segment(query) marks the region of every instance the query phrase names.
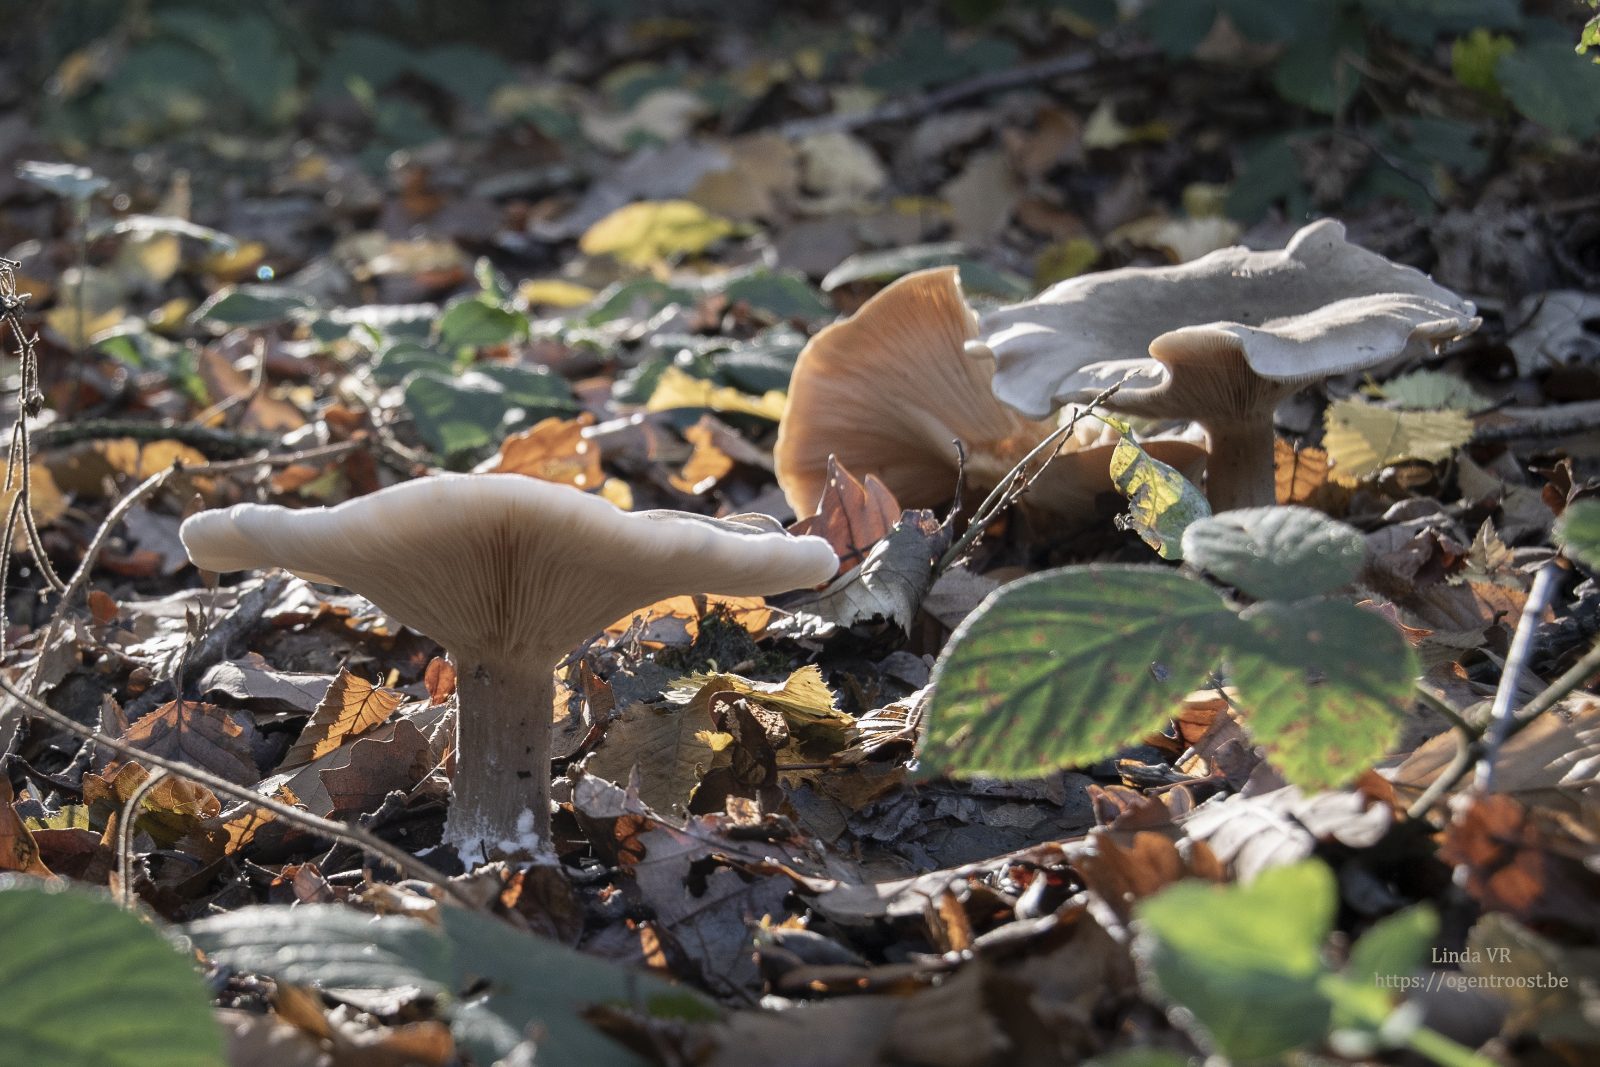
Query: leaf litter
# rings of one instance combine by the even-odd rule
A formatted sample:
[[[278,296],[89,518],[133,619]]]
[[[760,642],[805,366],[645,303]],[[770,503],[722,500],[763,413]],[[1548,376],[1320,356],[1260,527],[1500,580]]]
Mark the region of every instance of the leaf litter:
[[[221,21],[160,6],[160,16],[106,57],[94,45],[58,58],[63,98],[20,118],[26,153],[84,159],[2,175],[8,416],[29,430],[13,436],[4,681],[99,737],[88,741],[9,692],[0,706],[0,872],[106,890],[189,932],[205,957],[217,1044],[229,1062],[482,1064],[590,1056],[597,1062],[994,1064],[1301,1050],[1355,1062],[1379,1047],[1366,959],[1391,951],[1405,974],[1572,978],[1560,995],[1482,994],[1493,1029],[1456,1020],[1465,994],[1426,1003],[1430,1026],[1465,1048],[1582,1063],[1596,1050],[1596,732],[1592,658],[1600,601],[1584,536],[1599,491],[1593,206],[1567,176],[1595,165],[1588,95],[1541,83],[1542,31],[1504,23],[1457,37],[1448,63],[1408,50],[1402,22],[1377,29],[1363,61],[1430,102],[1403,122],[1362,101],[1335,126],[1290,127],[1273,103],[1324,116],[1338,84],[1298,84],[1231,13],[1194,41],[1141,18],[1124,38],[1097,37],[1093,5],[966,16],[777,21],[768,35],[705,15],[583,27],[545,69],[509,65],[489,49],[340,31],[312,72],[270,21],[247,50]],[[816,514],[789,528],[827,538],[842,566],[825,587],[772,597],[672,597],[616,621],[561,665],[553,855],[466,870],[438,844],[449,795],[455,676],[437,648],[355,596],[297,580],[201,576],[175,541],[184,515],[247,501],[326,506],[444,468],[509,472],[564,484],[624,506],[791,520],[770,453],[795,355],[808,336],[908,271],[955,263],[978,310],[1092,270],[1183,262],[1235,242],[1274,248],[1308,210],[1339,215],[1363,242],[1475,298],[1487,323],[1476,336],[1361,382],[1334,381],[1279,408],[1275,498],[1343,521],[1364,552],[1347,587],[1294,601],[1294,575],[1230,573],[1214,612],[1297,650],[1282,675],[1197,669],[1112,757],[1024,779],[924,778],[932,668],[996,592],[1059,564],[1153,564],[1209,511],[1194,484],[1123,445],[1118,495],[1101,493],[1089,532],[1058,536],[1023,508],[973,515],[902,507],[875,476],[831,463]],[[1396,633],[1425,679],[1420,695],[1368,678],[1393,722],[1337,732],[1324,720],[1357,712],[1325,685],[1350,631]],[[214,68],[212,98],[181,89],[164,112],[143,49],[174,49]],[[1233,1023],[1226,1005],[1273,985],[1316,1025],[1291,1034]],[[286,153],[184,122],[195,107],[275,137],[302,104],[315,132]],[[1498,687],[1523,707],[1575,670],[1570,690],[1496,744],[1486,730]],[[1211,110],[1192,89],[1265,73],[1273,88]],[[1076,691],[1053,692],[1051,713],[1076,723],[1106,712]],[[1488,755],[1498,784],[1486,794],[1461,772]],[[1489,150],[1521,200],[1481,182]],[[354,827],[332,839],[308,815]]]

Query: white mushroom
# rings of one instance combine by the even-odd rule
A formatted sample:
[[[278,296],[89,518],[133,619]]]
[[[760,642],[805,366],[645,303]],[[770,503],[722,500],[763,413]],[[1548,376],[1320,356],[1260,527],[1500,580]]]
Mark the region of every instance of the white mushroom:
[[[958,477],[957,440],[964,447],[966,485],[980,495],[999,484],[1017,463],[1058,426],[1053,409],[1038,411],[1039,419],[1025,419],[996,398],[990,386],[995,364],[985,348],[964,349],[978,335],[978,320],[962,293],[956,267],[913,272],[887,286],[848,318],[825,328],[810,340],[797,361],[774,455],[777,479],[791,506],[802,518],[815,513],[825,482],[830,454],[858,477],[877,476],[905,507],[934,506],[952,498]],[[1082,512],[1097,493],[1112,489],[1108,463],[1118,435],[1093,419],[1082,420],[1025,497],[1029,506],[1068,519]],[[1192,468],[1204,452],[1189,441],[1156,439],[1145,444],[1152,453],[1176,466]]]
[[[820,583],[833,575],[838,561],[824,540],[759,529],[754,525],[665,511],[627,512],[573,488],[512,474],[443,475],[402,483],[333,507],[298,510],[249,504],[194,515],[179,533],[195,565],[214,572],[279,566],[309,580],[346,586],[444,647],[456,666],[459,703],[456,770],[446,840],[468,855],[523,836],[531,807],[531,830],[548,842],[553,675],[557,665],[576,643],[635,608],[675,594],[761,595]]]
[[[1181,266],[1115,270],[1069,279],[1028,301],[987,314],[968,353],[996,361],[995,394],[1025,417],[1038,418],[1067,402],[1086,400],[1116,381],[1125,383],[1106,407],[1131,414],[1193,419],[1205,426],[1211,442],[1206,487],[1214,510],[1273,504],[1273,410],[1279,401],[1311,382],[1426,353],[1430,347],[1476,329],[1475,307],[1420,273],[1345,241],[1343,225],[1325,219],[1301,229],[1281,251],[1253,252],[1241,247],[1223,249]]]

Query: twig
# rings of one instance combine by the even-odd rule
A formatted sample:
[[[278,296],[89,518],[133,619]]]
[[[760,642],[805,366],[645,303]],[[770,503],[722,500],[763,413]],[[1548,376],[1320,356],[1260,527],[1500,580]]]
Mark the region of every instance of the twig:
[[[68,422],[35,428],[30,432],[35,448],[41,450],[59,448],[83,441],[126,438],[142,441],[170,440],[187,445],[207,454],[222,457],[240,456],[256,450],[281,444],[281,438],[271,435],[246,433],[188,423],[174,424],[133,419],[97,419]]]
[[[861,112],[833,114],[789,121],[778,127],[778,132],[788,138],[799,138],[821,133],[853,131],[871,125],[912,121],[969,99],[1092,70],[1101,60],[1093,52],[1081,51],[1047,60],[982,74],[946,87],[935,92],[892,100]],[[1118,55],[1118,66],[1148,59],[1158,54],[1153,48]]]
[[[1517,688],[1531,650],[1538,619],[1553,595],[1557,578],[1563,573],[1560,564],[1553,560],[1540,569],[1526,601],[1505,663],[1492,707],[1490,723],[1487,731],[1484,756],[1478,767],[1476,786],[1483,793],[1492,792],[1495,784],[1495,767],[1501,746],[1510,737],[1515,718],[1514,705]]]
[[[481,910],[480,905],[449,879],[410,854],[360,827],[313,815],[276,799],[263,796],[250,787],[242,786],[197,767],[142,750],[83,725],[15,687],[9,680],[0,675],[0,688],[36,715],[46,719],[57,727],[140,763],[162,769],[205,786],[215,793],[232,797],[267,811],[309,832],[356,847],[387,862],[403,873],[438,887],[458,903],[472,910]]]
[[[1517,715],[1508,732],[1508,737],[1513,736],[1562,699],[1577,689],[1591,676],[1600,672],[1600,639],[1595,645],[1569,669],[1529,702]]]
[[[1025,455],[987,496],[975,511],[967,528],[941,557],[933,569],[935,579],[957,562],[991,523],[1008,507],[1025,492],[1055,457],[1060,445],[1072,432],[1083,417],[1092,415],[1096,409],[1120,389],[1122,383],[1118,382],[1105,389],[1074,413],[1067,424],[1053,431]],[[1029,472],[1029,465],[1042,454],[1046,457],[1036,470]]]
[[[1577,403],[1523,409],[1509,408],[1501,413],[1514,419],[1514,423],[1480,426],[1475,429],[1470,440],[1471,444],[1499,443],[1505,441],[1561,437],[1592,433],[1600,429],[1600,401],[1586,401]]]
[[[151,495],[180,470],[176,467],[171,467],[150,476],[122,497],[107,515],[87,547],[80,565],[62,593],[57,609],[56,620],[52,620],[52,628],[87,585],[94,565],[112,531],[137,503]]]
[[[133,910],[137,897],[133,887],[136,876],[133,871],[133,848],[134,828],[139,809],[145,798],[161,780],[171,773],[164,767],[156,767],[140,785],[132,792],[123,806],[118,827],[118,861],[121,883],[119,896],[124,910]]]

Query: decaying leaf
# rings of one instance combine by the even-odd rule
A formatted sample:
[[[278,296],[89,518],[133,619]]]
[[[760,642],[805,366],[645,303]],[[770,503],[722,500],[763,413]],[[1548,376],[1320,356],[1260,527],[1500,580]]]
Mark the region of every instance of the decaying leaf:
[[[834,457],[830,455],[822,494],[814,514],[793,524],[790,529],[793,534],[821,536],[826,539],[839,557],[841,574],[861,563],[870,549],[885,537],[900,519],[901,509],[890,490],[874,475],[869,474],[864,481],[859,480]]]
[[[699,495],[709,491],[734,468],[735,460],[718,447],[715,432],[709,422],[709,417],[703,417],[700,422],[684,430],[684,436],[693,446],[693,451],[681,470],[668,476],[670,484],[679,491],[692,495]]]
[[[1341,485],[1354,485],[1391,464],[1406,459],[1437,461],[1448,457],[1472,436],[1472,421],[1459,411],[1399,411],[1351,400],[1341,400],[1330,405],[1325,416],[1326,432],[1324,443],[1332,466],[1331,477]]]
[[[1110,463],[1111,478],[1117,488],[1129,501],[1129,512],[1118,520],[1120,527],[1132,529],[1164,559],[1182,558],[1181,544],[1183,531],[1194,521],[1209,516],[1212,511],[1203,494],[1176,469],[1152,457],[1124,432],[1117,442]]]
[[[15,795],[8,777],[0,775],[0,872],[14,871],[42,878],[54,878],[52,872],[41,861],[39,847],[32,834],[17,814],[14,807]]]
[[[174,701],[161,706],[134,723],[119,739],[138,749],[195,766],[242,785],[253,785],[260,777],[250,749],[256,730],[245,720],[217,706],[191,701]]]
[[[584,431],[594,425],[594,417],[586,413],[572,419],[553,417],[542,420],[529,429],[508,437],[502,442],[497,455],[476,469],[492,473],[515,473],[591,491],[599,488],[605,480],[599,446],[584,436]]]
[[[685,408],[704,408],[714,411],[758,416],[775,422],[781,419],[786,403],[786,394],[778,390],[771,390],[759,397],[751,396],[729,386],[719,386],[711,381],[694,377],[676,366],[669,366],[662,374],[646,405],[647,412],[667,411]]]
[[[825,682],[818,666],[806,666],[795,671],[783,682],[760,682],[729,674],[696,674],[681,678],[671,684],[666,694],[668,700],[704,710],[716,693],[731,692],[783,713],[796,729],[815,727],[844,731],[854,730],[854,717],[836,709],[836,698]]]
[[[344,669],[334,681],[280,765],[280,769],[290,769],[309,762],[338,748],[347,738],[359,735],[386,721],[400,706],[404,696],[397,692],[379,688]]]
[[[607,725],[604,739],[585,765],[585,771],[618,784],[628,784],[633,768],[638,767],[638,796],[654,810],[670,814],[686,812],[691,798],[708,770],[727,763],[726,744],[719,745],[711,735],[712,721],[703,708],[691,703],[658,708],[639,702],[624,709],[620,717]]]

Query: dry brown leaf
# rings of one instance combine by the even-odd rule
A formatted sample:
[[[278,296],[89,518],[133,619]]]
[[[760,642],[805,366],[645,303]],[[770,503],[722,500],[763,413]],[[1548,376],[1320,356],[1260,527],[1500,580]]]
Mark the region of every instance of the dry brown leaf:
[[[242,785],[254,785],[260,777],[250,749],[255,727],[218,706],[191,701],[175,701],[161,706],[135,722],[119,739],[135,748],[200,768]]]
[[[735,467],[735,461],[718,446],[710,416],[703,416],[699,423],[684,430],[684,436],[693,446],[693,451],[680,472],[669,475],[669,483],[681,492],[691,495],[698,495],[709,491]]]
[[[350,746],[348,762],[342,766],[322,771],[320,777],[332,803],[331,811],[323,814],[365,814],[375,810],[389,792],[410,789],[427,776],[435,763],[426,736],[409,719],[395,722],[393,734],[388,739],[360,738]]]
[[[584,765],[587,772],[625,786],[635,765],[639,768],[638,795],[653,810],[671,815],[687,812],[690,800],[705,775],[716,766],[727,765],[732,757],[725,749],[719,752],[707,732],[713,724],[702,709],[679,706],[657,708],[641,702],[624,709],[620,717],[608,724],[603,741]]]
[[[32,514],[37,527],[46,526],[61,517],[66,511],[67,501],[48,467],[39,463],[29,465],[29,496]],[[0,491],[0,521],[10,514],[10,510],[21,488],[20,479],[16,479],[9,491]],[[17,551],[24,550],[29,541],[19,513],[19,520],[12,537],[12,548]]]
[[[457,679],[456,670],[449,660],[442,657],[435,657],[429,661],[424,672],[424,682],[429,692],[431,705],[442,704],[456,693]]]
[[[584,437],[583,431],[594,424],[594,417],[586,413],[572,419],[546,418],[527,430],[507,437],[502,443],[498,454],[479,470],[494,473],[515,473],[591,491],[599,488],[605,479],[601,464],[601,451],[598,444]]]
[[[816,514],[795,523],[790,529],[797,535],[814,535],[826,538],[840,560],[839,575],[862,563],[873,545],[884,538],[901,518],[901,508],[888,488],[872,474],[862,483],[831,455],[825,483]]]
[[[54,874],[42,862],[38,845],[14,809],[14,792],[8,777],[0,774],[0,871],[14,871],[42,878],[54,879]]]
[[[1334,504],[1341,503],[1346,492],[1329,480],[1330,461],[1325,450],[1313,447],[1297,448],[1281,438],[1274,441],[1275,461],[1276,501],[1280,504],[1299,504],[1327,510]]]
[[[396,691],[379,688],[345,669],[334,681],[280,765],[280,770],[298,767],[338,748],[346,739],[363,733],[384,722],[397,710],[404,698]]]
[[[646,647],[660,647],[665,644],[690,643],[698,637],[701,622],[713,612],[719,612],[746,629],[757,639],[762,635],[773,614],[762,597],[695,594],[669,597],[633,612],[607,627],[606,633],[619,637],[638,621],[641,627],[640,642]]]
[[[207,460],[204,454],[189,446],[170,440],[142,442],[129,437],[86,442],[50,454],[43,462],[59,489],[91,500],[104,498],[106,479],[139,481],[170,467],[176,462],[188,466],[205,464]],[[197,479],[193,482],[198,491],[209,492],[211,479]]]
[[[278,816],[270,810],[254,805],[248,805],[210,827],[221,834],[223,851],[228,855],[233,855],[240,849],[252,843],[262,829],[278,820]],[[273,793],[272,799],[297,808],[305,807],[293,791],[286,784]]]
[[[1584,857],[1593,858],[1594,846],[1571,840],[1554,819],[1506,794],[1475,795],[1448,825],[1439,857],[1457,867],[1456,882],[1488,911],[1503,912],[1530,926],[1575,927],[1591,938],[1599,926],[1593,903],[1600,895],[1600,874],[1586,867]]]

